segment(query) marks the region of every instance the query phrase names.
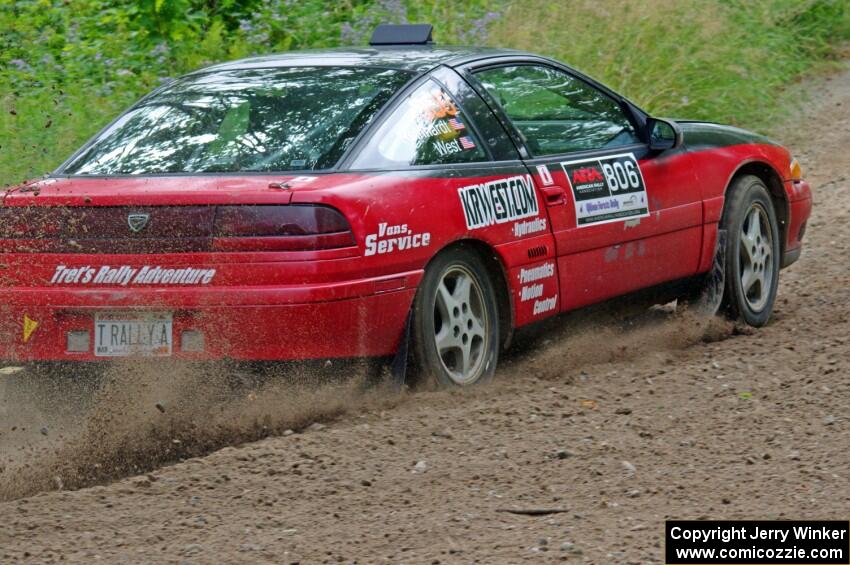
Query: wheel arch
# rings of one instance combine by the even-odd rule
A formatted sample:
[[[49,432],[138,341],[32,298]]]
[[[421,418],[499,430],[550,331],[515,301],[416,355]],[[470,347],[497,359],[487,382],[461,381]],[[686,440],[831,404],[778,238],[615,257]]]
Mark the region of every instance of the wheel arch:
[[[493,246],[481,240],[472,238],[464,238],[452,242],[446,245],[433,255],[425,267],[426,271],[436,257],[452,249],[466,249],[472,251],[481,258],[493,281],[496,292],[499,312],[500,342],[503,348],[508,347],[513,336],[515,315],[512,295],[510,291],[506,266],[500,255]]]
[[[784,188],[782,177],[772,165],[764,161],[758,160],[751,160],[740,165],[731,176],[724,192],[724,213],[728,194],[735,181],[744,176],[750,175],[755,176],[763,181],[767,187],[772,201],[779,225],[780,237],[780,254],[784,254],[788,227],[789,211],[789,203],[788,196]]]

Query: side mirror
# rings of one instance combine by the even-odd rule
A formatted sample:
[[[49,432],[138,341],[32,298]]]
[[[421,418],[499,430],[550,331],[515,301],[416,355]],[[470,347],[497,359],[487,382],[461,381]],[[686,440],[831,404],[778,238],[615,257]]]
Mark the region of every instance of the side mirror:
[[[649,148],[654,151],[662,151],[679,148],[683,143],[683,134],[678,124],[671,120],[659,118],[649,118],[646,125],[649,141]]]

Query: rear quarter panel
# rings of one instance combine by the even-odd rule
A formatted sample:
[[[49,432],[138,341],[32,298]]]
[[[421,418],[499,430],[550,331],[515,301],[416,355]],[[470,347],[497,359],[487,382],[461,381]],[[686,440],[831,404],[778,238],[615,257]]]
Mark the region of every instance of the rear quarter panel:
[[[341,210],[351,222],[361,256],[360,263],[364,276],[378,276],[411,271],[422,271],[439,251],[461,241],[477,241],[489,247],[498,258],[507,284],[514,326],[519,326],[554,314],[558,309],[558,289],[554,255],[554,244],[545,207],[525,166],[516,162],[507,164],[489,164],[464,167],[337,175],[319,179],[308,188],[295,191],[292,203],[309,202],[326,204]],[[460,195],[465,188],[518,177],[515,182],[527,183],[534,199],[534,209],[510,212],[494,222],[470,226]],[[542,268],[529,274],[534,267]]]

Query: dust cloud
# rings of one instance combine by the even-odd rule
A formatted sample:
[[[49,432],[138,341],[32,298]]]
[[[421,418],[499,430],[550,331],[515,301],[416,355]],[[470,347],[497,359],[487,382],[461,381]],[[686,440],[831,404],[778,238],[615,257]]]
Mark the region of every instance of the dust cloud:
[[[516,352],[508,355],[502,373],[531,376],[545,380],[563,380],[565,375],[570,375],[594,365],[634,360],[651,353],[682,350],[696,344],[720,341],[741,333],[751,333],[750,329],[734,323],[721,316],[710,316],[672,302],[663,305],[629,304],[629,298],[562,315],[549,323],[542,324],[526,334],[519,336],[513,348]]]
[[[4,376],[4,391],[0,413],[0,500],[22,498],[45,490],[75,489],[149,471],[166,464],[208,453],[225,446],[236,445],[338,418],[356,408],[392,405],[401,395],[385,386],[366,386],[372,369],[352,362],[339,367],[292,366],[243,368],[224,363],[193,364],[129,360],[80,375],[71,367],[54,370],[29,368]]]
[[[322,364],[243,366],[226,363],[182,363],[145,360],[125,360],[100,369],[90,366],[3,368],[0,403],[0,500],[17,499],[50,490],[76,489],[147,472],[164,465],[210,453],[218,449],[285,433],[296,433],[316,423],[329,422],[353,412],[390,407],[414,398],[419,402],[434,400],[427,392],[411,395],[386,383],[374,384],[377,368],[365,362]],[[528,378],[563,381],[587,366],[636,358],[649,352],[682,349],[699,342],[722,340],[736,332],[735,326],[719,318],[701,316],[669,305],[640,310],[639,314],[623,317],[618,305],[604,305],[560,317],[520,335],[504,359],[496,382],[511,383]],[[481,391],[471,390],[461,393],[475,395]]]

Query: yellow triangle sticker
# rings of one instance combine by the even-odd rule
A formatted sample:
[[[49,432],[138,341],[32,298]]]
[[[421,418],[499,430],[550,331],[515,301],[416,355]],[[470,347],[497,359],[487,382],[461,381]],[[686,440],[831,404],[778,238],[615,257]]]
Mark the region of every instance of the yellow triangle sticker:
[[[25,313],[23,321],[23,342],[27,343],[38,326],[39,324],[38,322],[32,319]]]

